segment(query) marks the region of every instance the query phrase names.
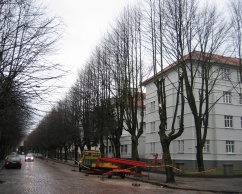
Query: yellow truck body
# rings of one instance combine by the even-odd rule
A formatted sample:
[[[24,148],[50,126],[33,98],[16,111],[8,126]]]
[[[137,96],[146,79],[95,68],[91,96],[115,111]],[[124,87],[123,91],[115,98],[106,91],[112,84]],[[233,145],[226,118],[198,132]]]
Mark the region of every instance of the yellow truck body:
[[[102,157],[100,151],[94,150],[84,150],[82,153],[82,155],[79,161],[79,171],[83,170],[81,169],[90,170],[95,169],[108,170],[117,169],[118,167],[118,166],[113,164],[109,162],[101,162],[98,166],[97,163],[97,159]]]

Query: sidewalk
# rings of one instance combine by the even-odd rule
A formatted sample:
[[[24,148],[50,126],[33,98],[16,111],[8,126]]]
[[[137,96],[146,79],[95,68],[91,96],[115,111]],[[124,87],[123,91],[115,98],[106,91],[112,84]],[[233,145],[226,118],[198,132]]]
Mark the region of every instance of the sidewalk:
[[[166,175],[164,174],[153,173],[143,172],[144,175],[149,175],[149,178],[145,177],[129,177],[132,179],[150,183],[162,186],[173,189],[191,190],[198,191],[210,192],[219,193],[240,193],[242,194],[242,177],[217,178],[213,178],[193,177],[189,177],[175,176],[175,181],[177,182],[173,184],[169,183],[165,183],[166,181]]]
[[[145,172],[141,173],[144,175],[148,175],[148,177],[144,176],[145,177],[140,177],[128,176],[126,177],[137,181],[149,183],[169,188],[174,189],[180,189],[185,190],[206,192],[221,193],[238,194],[242,194],[242,177],[223,177],[219,178],[209,177],[203,177],[203,175],[200,176],[202,177],[192,177],[175,176],[175,179],[176,183],[165,183],[166,181],[166,176],[165,174],[149,172]],[[74,161],[72,161],[68,160],[69,161],[63,162],[61,162],[71,166],[75,166],[78,167],[78,164],[74,164]]]

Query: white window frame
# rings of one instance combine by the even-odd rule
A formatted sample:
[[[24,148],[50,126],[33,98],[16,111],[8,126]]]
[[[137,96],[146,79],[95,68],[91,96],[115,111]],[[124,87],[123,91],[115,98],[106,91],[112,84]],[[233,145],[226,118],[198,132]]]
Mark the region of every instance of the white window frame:
[[[121,145],[121,153],[125,152],[124,151],[124,145]]]
[[[230,70],[227,68],[223,68],[222,71],[222,80],[227,80],[225,81],[230,80]]]
[[[109,148],[108,153],[112,153],[112,146],[109,146]]]
[[[184,140],[178,140],[178,153],[184,153]]]
[[[121,153],[123,154],[127,154],[127,145],[121,145]]]
[[[146,116],[146,108],[144,106],[143,111],[144,112],[140,111],[140,116],[142,117],[143,116],[144,120]],[[142,114],[143,114],[143,115],[142,115]]]
[[[240,70],[237,70],[237,73],[238,83],[242,83],[240,72]]]
[[[201,121],[202,119],[201,127],[204,127],[204,120],[202,116]]]
[[[225,128],[232,128],[233,126],[233,116],[228,115],[224,115],[224,118]]]
[[[181,115],[177,116],[177,129],[179,129],[181,120],[181,116],[179,116]]]
[[[155,152],[155,142],[151,142],[150,145],[151,146],[151,150],[150,150],[153,155]]]
[[[231,104],[232,102],[231,92],[225,92],[224,90],[223,95],[223,102],[226,103]]]
[[[198,66],[197,71],[197,77],[202,78],[202,67],[200,66]]]
[[[205,140],[204,147],[203,148],[203,152],[206,153],[210,153],[210,140]]]
[[[235,149],[234,142],[235,141],[227,140],[226,143],[226,153],[229,154],[233,154]]]
[[[241,129],[242,127],[242,116],[241,118]]]
[[[127,154],[128,150],[128,145],[124,145],[124,153]]]
[[[153,101],[150,103],[151,107],[150,108],[151,112],[154,112],[155,110],[155,101]]]
[[[155,121],[154,121],[152,122],[151,123],[151,132],[155,132]]]
[[[198,92],[200,102],[202,99],[205,103],[206,101],[206,97],[205,99],[206,93],[206,92],[207,91],[203,90],[203,96],[201,96],[201,93],[202,89],[199,89]]]
[[[140,122],[139,125],[140,128],[142,124],[143,125],[143,129],[145,132],[146,128],[146,122],[142,122],[144,123]]]

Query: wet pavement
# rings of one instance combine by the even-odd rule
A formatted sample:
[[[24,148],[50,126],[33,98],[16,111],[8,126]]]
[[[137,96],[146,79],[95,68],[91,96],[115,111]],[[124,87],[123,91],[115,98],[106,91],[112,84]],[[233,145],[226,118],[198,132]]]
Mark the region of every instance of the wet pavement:
[[[95,194],[113,194],[111,193],[119,194],[123,194],[125,190],[125,194],[148,194],[146,193],[153,194],[174,194],[174,191],[170,189],[164,188],[147,183],[143,183],[138,187],[132,186],[133,181],[130,179],[124,179],[124,180],[119,177],[113,177],[112,179],[104,178],[99,175],[86,174],[82,172],[79,172],[77,167],[69,166],[61,163],[57,163],[49,160],[48,162],[44,160],[38,159],[33,162],[23,162],[21,169],[7,169],[3,168],[0,173],[0,193],[3,194],[77,194],[75,193],[88,194],[92,193]],[[179,194],[186,194],[183,192],[179,192]]]
[[[166,178],[165,174],[158,173],[144,172],[143,173],[143,174],[148,176],[142,177],[127,176],[128,179],[132,179],[133,180],[137,183],[142,183],[140,182],[152,184],[160,187],[172,189],[179,191],[183,190],[185,194],[187,190],[190,194],[193,190],[194,193],[232,193],[236,194],[237,193],[241,193],[242,194],[242,177],[220,177],[222,178],[206,177],[201,176],[199,177],[191,177],[175,176],[176,183],[173,184],[169,183],[165,183],[166,179]],[[61,162],[67,165],[72,166],[73,166],[76,170],[78,165],[73,163],[75,162],[73,161],[69,161],[65,162]],[[1,169],[3,163],[0,162],[0,167]],[[59,161],[54,160],[56,161],[54,162],[59,162]]]
[[[222,193],[237,194],[242,194],[242,176],[234,177],[233,176],[229,177],[222,176],[220,177],[210,177],[206,175],[206,177],[204,177],[204,175],[193,177],[195,176],[185,176],[187,177],[179,176],[175,176],[175,179],[176,183],[165,183],[166,181],[166,175],[161,173],[143,172],[142,174],[147,176],[142,177],[138,177],[130,176],[126,177],[137,181],[148,183],[167,188],[188,191],[197,191],[206,192],[217,193],[224,194]],[[77,166],[77,164],[74,164],[74,161],[66,161],[65,164],[70,165]]]

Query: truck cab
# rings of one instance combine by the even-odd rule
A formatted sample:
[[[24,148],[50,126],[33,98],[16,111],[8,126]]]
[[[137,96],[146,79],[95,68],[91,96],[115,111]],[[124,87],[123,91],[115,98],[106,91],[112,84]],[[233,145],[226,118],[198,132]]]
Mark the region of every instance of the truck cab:
[[[100,151],[92,150],[84,150],[82,153],[81,157],[79,161],[79,171],[81,171],[83,169],[88,169],[92,168],[96,166],[97,159],[101,157],[101,155]]]

